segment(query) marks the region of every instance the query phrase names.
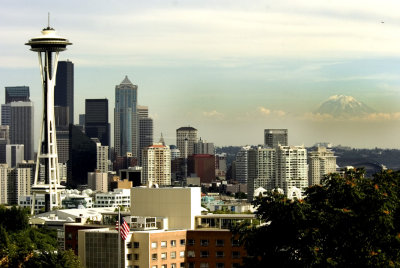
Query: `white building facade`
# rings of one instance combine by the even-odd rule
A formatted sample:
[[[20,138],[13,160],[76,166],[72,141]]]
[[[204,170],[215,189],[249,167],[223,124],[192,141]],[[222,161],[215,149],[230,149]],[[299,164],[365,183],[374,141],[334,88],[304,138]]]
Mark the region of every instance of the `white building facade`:
[[[143,166],[142,171],[142,182],[145,184],[149,183],[161,185],[171,185],[171,155],[169,147],[165,146],[160,143],[156,143],[144,149],[142,153],[143,158],[142,162]]]

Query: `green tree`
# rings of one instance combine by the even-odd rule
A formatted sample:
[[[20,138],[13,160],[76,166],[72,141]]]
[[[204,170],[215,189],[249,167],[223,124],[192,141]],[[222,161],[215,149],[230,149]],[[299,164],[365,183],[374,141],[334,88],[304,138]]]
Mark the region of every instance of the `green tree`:
[[[364,177],[364,170],[350,170],[343,177],[338,174],[332,174],[323,179],[323,185],[315,186],[308,188],[304,200],[290,200],[277,192],[270,192],[266,198],[257,199],[254,203],[258,207],[257,214],[264,223],[261,227],[239,226],[236,230],[240,234],[249,255],[245,260],[245,267],[328,267],[332,266],[343,267],[400,267],[400,212],[399,208],[400,186],[400,173],[389,171],[382,172],[369,179]]]

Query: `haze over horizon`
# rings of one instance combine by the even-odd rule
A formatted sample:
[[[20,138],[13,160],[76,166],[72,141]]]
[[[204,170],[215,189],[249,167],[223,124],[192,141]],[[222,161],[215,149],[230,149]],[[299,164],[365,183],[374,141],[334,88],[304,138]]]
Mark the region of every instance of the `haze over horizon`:
[[[400,130],[400,25],[399,2],[389,0],[383,4],[377,1],[254,1],[247,3],[240,1],[120,1],[116,2],[82,1],[55,2],[49,1],[22,2],[5,0],[0,11],[0,103],[4,103],[4,86],[29,85],[35,107],[36,143],[41,115],[42,96],[37,56],[24,45],[30,38],[40,35],[40,30],[47,26],[47,12],[51,13],[50,25],[62,36],[67,38],[74,44],[60,55],[60,60],[70,59],[75,64],[75,118],[84,111],[84,98],[109,98],[110,124],[113,124],[114,90],[126,75],[138,88],[138,104],[149,106],[150,115],[154,118],[154,140],[158,141],[161,131],[167,144],[175,144],[175,129],[189,125],[198,129],[201,138],[218,146],[256,144],[263,144],[263,130],[267,128],[289,128],[289,144],[310,146],[317,142],[325,142],[363,148],[400,148],[400,140],[396,137]],[[334,95],[352,96],[375,111],[362,116],[335,117],[316,113],[319,106]]]

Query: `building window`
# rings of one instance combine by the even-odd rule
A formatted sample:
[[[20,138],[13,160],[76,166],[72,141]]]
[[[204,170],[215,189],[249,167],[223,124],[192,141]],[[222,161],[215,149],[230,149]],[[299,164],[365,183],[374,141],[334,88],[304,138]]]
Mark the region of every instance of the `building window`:
[[[208,246],[209,242],[209,240],[207,239],[202,239],[200,244],[202,245],[200,246]]]
[[[152,250],[153,249],[157,248],[157,242],[152,242],[151,245]]]
[[[182,259],[185,255],[185,252],[184,251],[180,251],[180,256]]]
[[[225,257],[224,256],[224,252],[222,251],[217,251],[216,253],[216,257],[219,258]]]
[[[161,268],[167,268],[167,264],[163,264],[162,266],[161,264]]]
[[[183,262],[180,263],[180,268],[185,268],[185,263]]]
[[[139,268],[139,266],[138,265],[134,265],[133,268]]]
[[[185,245],[185,239],[180,239],[180,245],[183,246]]]
[[[187,251],[187,256],[190,257],[195,257],[195,251],[191,250],[189,251]]]
[[[224,268],[224,263],[217,263],[216,266],[216,268]]]
[[[217,247],[221,247],[224,246],[224,240],[218,239],[216,241],[216,245]]]
[[[232,258],[235,259],[240,258],[240,252],[238,251],[233,251],[232,254]]]
[[[195,263],[191,262],[188,263],[188,268],[195,268]]]
[[[235,268],[239,268],[240,267],[239,263],[232,263],[232,266],[230,267]]]
[[[171,258],[174,259],[176,258],[176,252],[174,251],[170,253]]]
[[[133,243],[129,242],[126,244],[127,248],[132,248],[132,244]]]
[[[127,254],[127,260],[132,260],[132,254]]]
[[[195,240],[193,239],[188,239],[188,245],[190,246],[194,246],[195,244]]]
[[[152,260],[157,260],[157,253],[153,253],[155,254],[152,254]]]
[[[167,246],[167,241],[161,241],[161,248],[166,248]]]
[[[176,247],[176,240],[172,240],[170,241],[171,247]]]
[[[157,268],[157,265],[152,265],[152,268]]]
[[[205,258],[207,258],[209,256],[209,252],[207,251],[201,251],[200,253],[200,257]]]
[[[161,254],[161,259],[163,260],[167,259],[167,254],[168,253],[164,252],[162,253]]]
[[[209,267],[208,263],[200,263],[200,268],[208,268]]]
[[[139,242],[134,242],[133,245],[134,248],[139,248]]]
[[[177,268],[176,263],[172,263],[171,266],[171,268]]]
[[[67,240],[72,240],[72,233],[67,233]]]
[[[139,260],[139,254],[134,254],[134,260]]]

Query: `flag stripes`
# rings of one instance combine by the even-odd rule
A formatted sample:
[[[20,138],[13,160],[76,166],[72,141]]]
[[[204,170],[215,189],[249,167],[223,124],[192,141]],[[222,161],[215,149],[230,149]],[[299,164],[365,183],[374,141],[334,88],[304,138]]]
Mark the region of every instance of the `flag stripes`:
[[[130,230],[129,226],[125,220],[121,217],[120,220],[120,224],[121,226],[120,231],[120,235],[123,240],[127,240],[126,239],[128,235]],[[117,220],[116,225],[116,230],[118,230],[118,226],[119,224]]]

